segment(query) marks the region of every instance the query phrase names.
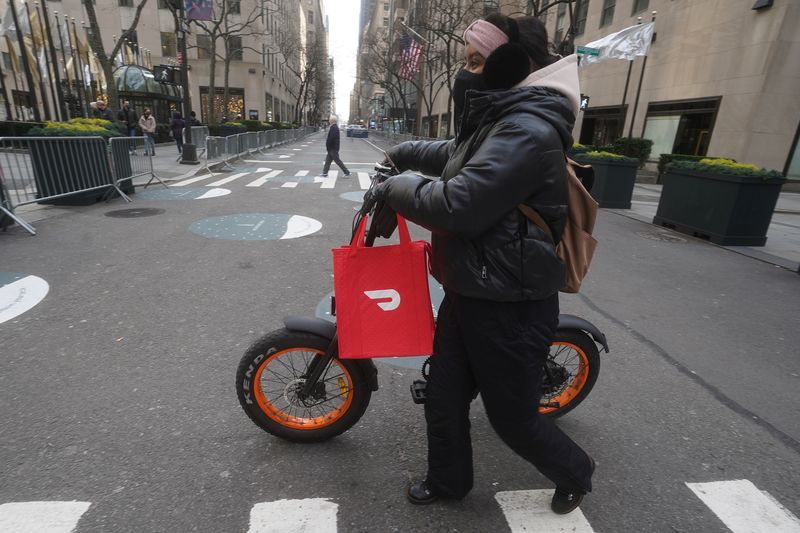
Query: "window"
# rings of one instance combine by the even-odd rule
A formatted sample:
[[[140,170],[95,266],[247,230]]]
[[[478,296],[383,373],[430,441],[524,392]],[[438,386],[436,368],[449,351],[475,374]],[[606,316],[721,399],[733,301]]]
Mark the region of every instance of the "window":
[[[389,4],[384,2],[383,7],[384,12],[388,12],[389,10]]]
[[[10,54],[6,52],[2,52],[4,69],[9,70],[13,71],[13,61]]]
[[[197,56],[198,59],[209,59],[211,55],[211,37],[207,34],[197,34],[196,38]]]
[[[383,17],[383,26],[388,26],[389,24],[389,18],[387,17]]]
[[[226,42],[227,46],[227,54],[230,59],[236,61],[242,61],[243,57],[242,40],[240,36],[230,36]]]
[[[314,15],[313,11],[308,11],[308,24],[314,24]]]
[[[634,0],[633,5],[632,15],[634,15],[648,9],[649,5],[649,0]]]
[[[589,0],[576,0],[575,7],[574,35],[578,36],[583,34],[585,29]]]
[[[565,25],[567,8],[566,4],[558,4],[556,19],[556,28],[554,36],[554,43],[558,46],[564,38],[564,29]]]
[[[228,14],[240,14],[241,10],[240,4],[240,0],[227,0],[228,10]]]
[[[118,0],[118,5],[122,7],[133,7],[133,0]]]
[[[177,57],[176,34],[171,32],[161,32],[161,53],[162,57]]]
[[[601,18],[600,27],[604,27],[612,23],[615,9],[616,0],[604,0],[603,8]]]
[[[653,141],[651,157],[657,159],[661,153],[672,153],[696,155],[706,155],[721,97],[693,100],[666,102],[655,102],[648,105],[645,127],[643,136]]]

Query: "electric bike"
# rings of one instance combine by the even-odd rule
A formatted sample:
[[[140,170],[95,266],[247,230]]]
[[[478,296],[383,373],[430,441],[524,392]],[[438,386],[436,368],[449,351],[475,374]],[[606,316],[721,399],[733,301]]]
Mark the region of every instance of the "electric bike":
[[[320,442],[340,435],[357,423],[368,407],[372,393],[378,390],[377,368],[371,359],[339,359],[336,323],[319,318],[291,316],[284,319],[284,327],[268,333],[257,340],[248,348],[241,360],[236,373],[236,389],[241,406],[255,424],[271,434],[294,442]],[[605,336],[596,326],[577,316],[562,314],[545,365],[541,400],[539,406],[531,406],[547,416],[560,417],[577,407],[590,393],[599,375],[600,363],[598,344],[608,353],[609,349]],[[355,216],[352,229],[351,245],[361,218],[371,216],[370,227],[365,244],[371,247],[375,238],[375,228],[381,206],[371,194],[375,186],[393,174],[391,167],[376,165],[370,188],[365,193],[363,204]],[[424,403],[428,363],[427,359],[421,369],[423,380],[416,380],[410,385],[414,403]],[[335,316],[335,299],[331,311]]]

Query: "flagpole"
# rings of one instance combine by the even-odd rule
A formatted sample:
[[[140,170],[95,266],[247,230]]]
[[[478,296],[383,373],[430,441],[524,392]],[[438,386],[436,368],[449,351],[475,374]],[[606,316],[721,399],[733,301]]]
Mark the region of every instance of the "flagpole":
[[[48,122],[51,118],[47,95],[41,70],[41,66],[39,66],[39,87],[45,118]],[[38,53],[33,27],[31,27],[31,40],[34,59],[38,59]],[[31,26],[31,13],[27,1],[23,2],[27,14],[29,26]]]
[[[80,78],[77,65],[75,50],[72,40],[73,36],[69,28],[69,16],[65,14],[64,16],[68,40],[71,50],[71,58],[73,62],[73,70],[79,109],[82,117],[84,114],[84,107],[81,92],[81,87]],[[65,67],[66,69],[66,62]]]
[[[62,120],[66,120],[68,116],[66,112],[66,105],[63,93],[57,57],[53,41],[53,37],[47,7],[47,0],[42,0],[42,14],[40,17],[44,18],[51,59],[52,57],[53,79],[56,89],[57,105],[58,112]]]
[[[18,41],[20,48],[20,54],[22,58],[28,87],[28,101],[32,107],[35,121],[41,122],[41,115],[37,103],[37,99],[29,62],[25,50],[24,38],[20,27],[15,5],[15,0],[9,0],[9,6],[11,10],[12,18],[14,23]]]
[[[77,59],[77,65],[80,79],[79,88],[79,92],[83,91],[83,101],[85,105],[82,104],[82,116],[89,117],[89,107],[88,96],[85,85],[83,64],[81,54],[80,45],[75,18],[71,18],[73,32],[75,41],[75,47],[72,49],[76,52],[75,56]]]
[[[34,4],[39,24],[40,32],[42,36],[42,48],[46,64],[45,68],[49,75],[51,60],[52,56],[53,62],[57,61],[54,50],[48,52],[48,43],[52,48],[52,42],[48,39],[49,33],[49,21],[48,24],[48,31],[46,34],[42,13],[39,8],[39,3],[37,0]],[[56,93],[56,74],[55,70],[57,65],[53,64],[53,68],[54,72],[48,83],[53,104],[53,118],[58,121],[60,120],[61,102]]]
[[[629,129],[628,138],[632,138],[632,132],[634,123],[639,101],[643,80],[648,55],[645,55],[643,59],[643,63],[636,95]],[[652,11],[652,16],[651,21],[655,21],[657,11]],[[652,36],[650,41],[652,43]]]
[[[69,82],[67,63],[64,48],[64,43],[60,25],[59,26],[58,12],[54,10],[54,14],[56,29],[58,33],[60,49],[64,66],[64,73],[66,78],[70,96],[72,96],[72,91]],[[71,114],[68,103],[67,103],[62,90],[61,95],[64,103],[65,119],[68,120],[71,118]]]

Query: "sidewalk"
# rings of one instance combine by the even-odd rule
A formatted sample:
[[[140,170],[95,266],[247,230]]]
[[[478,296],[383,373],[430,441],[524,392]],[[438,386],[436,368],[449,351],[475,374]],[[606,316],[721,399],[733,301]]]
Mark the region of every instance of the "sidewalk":
[[[780,196],[767,233],[767,241],[764,247],[724,246],[725,249],[786,268],[796,272],[800,272],[800,193],[793,193],[783,192]],[[651,224],[656,213],[662,185],[637,183],[634,187],[631,209],[607,209],[607,211]]]

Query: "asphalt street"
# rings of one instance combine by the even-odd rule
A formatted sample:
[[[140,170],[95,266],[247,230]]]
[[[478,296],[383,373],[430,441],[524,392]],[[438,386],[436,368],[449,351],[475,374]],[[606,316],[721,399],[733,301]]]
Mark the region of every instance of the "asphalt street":
[[[423,409],[411,402],[408,388],[420,371],[388,360],[377,360],[380,384],[363,419],[349,432],[323,444],[301,445],[280,440],[255,427],[239,407],[234,386],[236,366],[250,342],[281,325],[284,315],[311,315],[332,289],[331,249],[349,241],[351,221],[369,171],[383,156],[368,140],[342,138],[341,156],[354,175],[346,179],[334,165],[328,179],[319,178],[325,153],[323,132],[235,163],[236,169],[137,191],[132,205],[119,201],[59,209],[56,216],[37,221],[35,238],[17,227],[0,236],[0,289],[4,272],[43,279],[50,289],[39,303],[0,325],[0,531],[26,512],[22,502],[74,502],[57,510],[79,533],[189,531],[484,532],[488,531],[703,532],[747,531],[800,531],[800,358],[800,278],[796,273],[605,210],[601,211],[595,233],[601,243],[581,295],[562,295],[562,311],[586,318],[606,333],[612,353],[603,354],[599,382],[585,403],[557,423],[597,460],[594,489],[577,512],[557,523],[539,497],[553,486],[495,437],[478,399],[472,409],[475,488],[465,500],[415,508],[404,499],[407,482],[424,474],[427,461]],[[108,216],[125,209],[136,209],[133,219]],[[427,232],[415,227],[413,235],[424,239]],[[784,524],[761,530],[759,524]]]

